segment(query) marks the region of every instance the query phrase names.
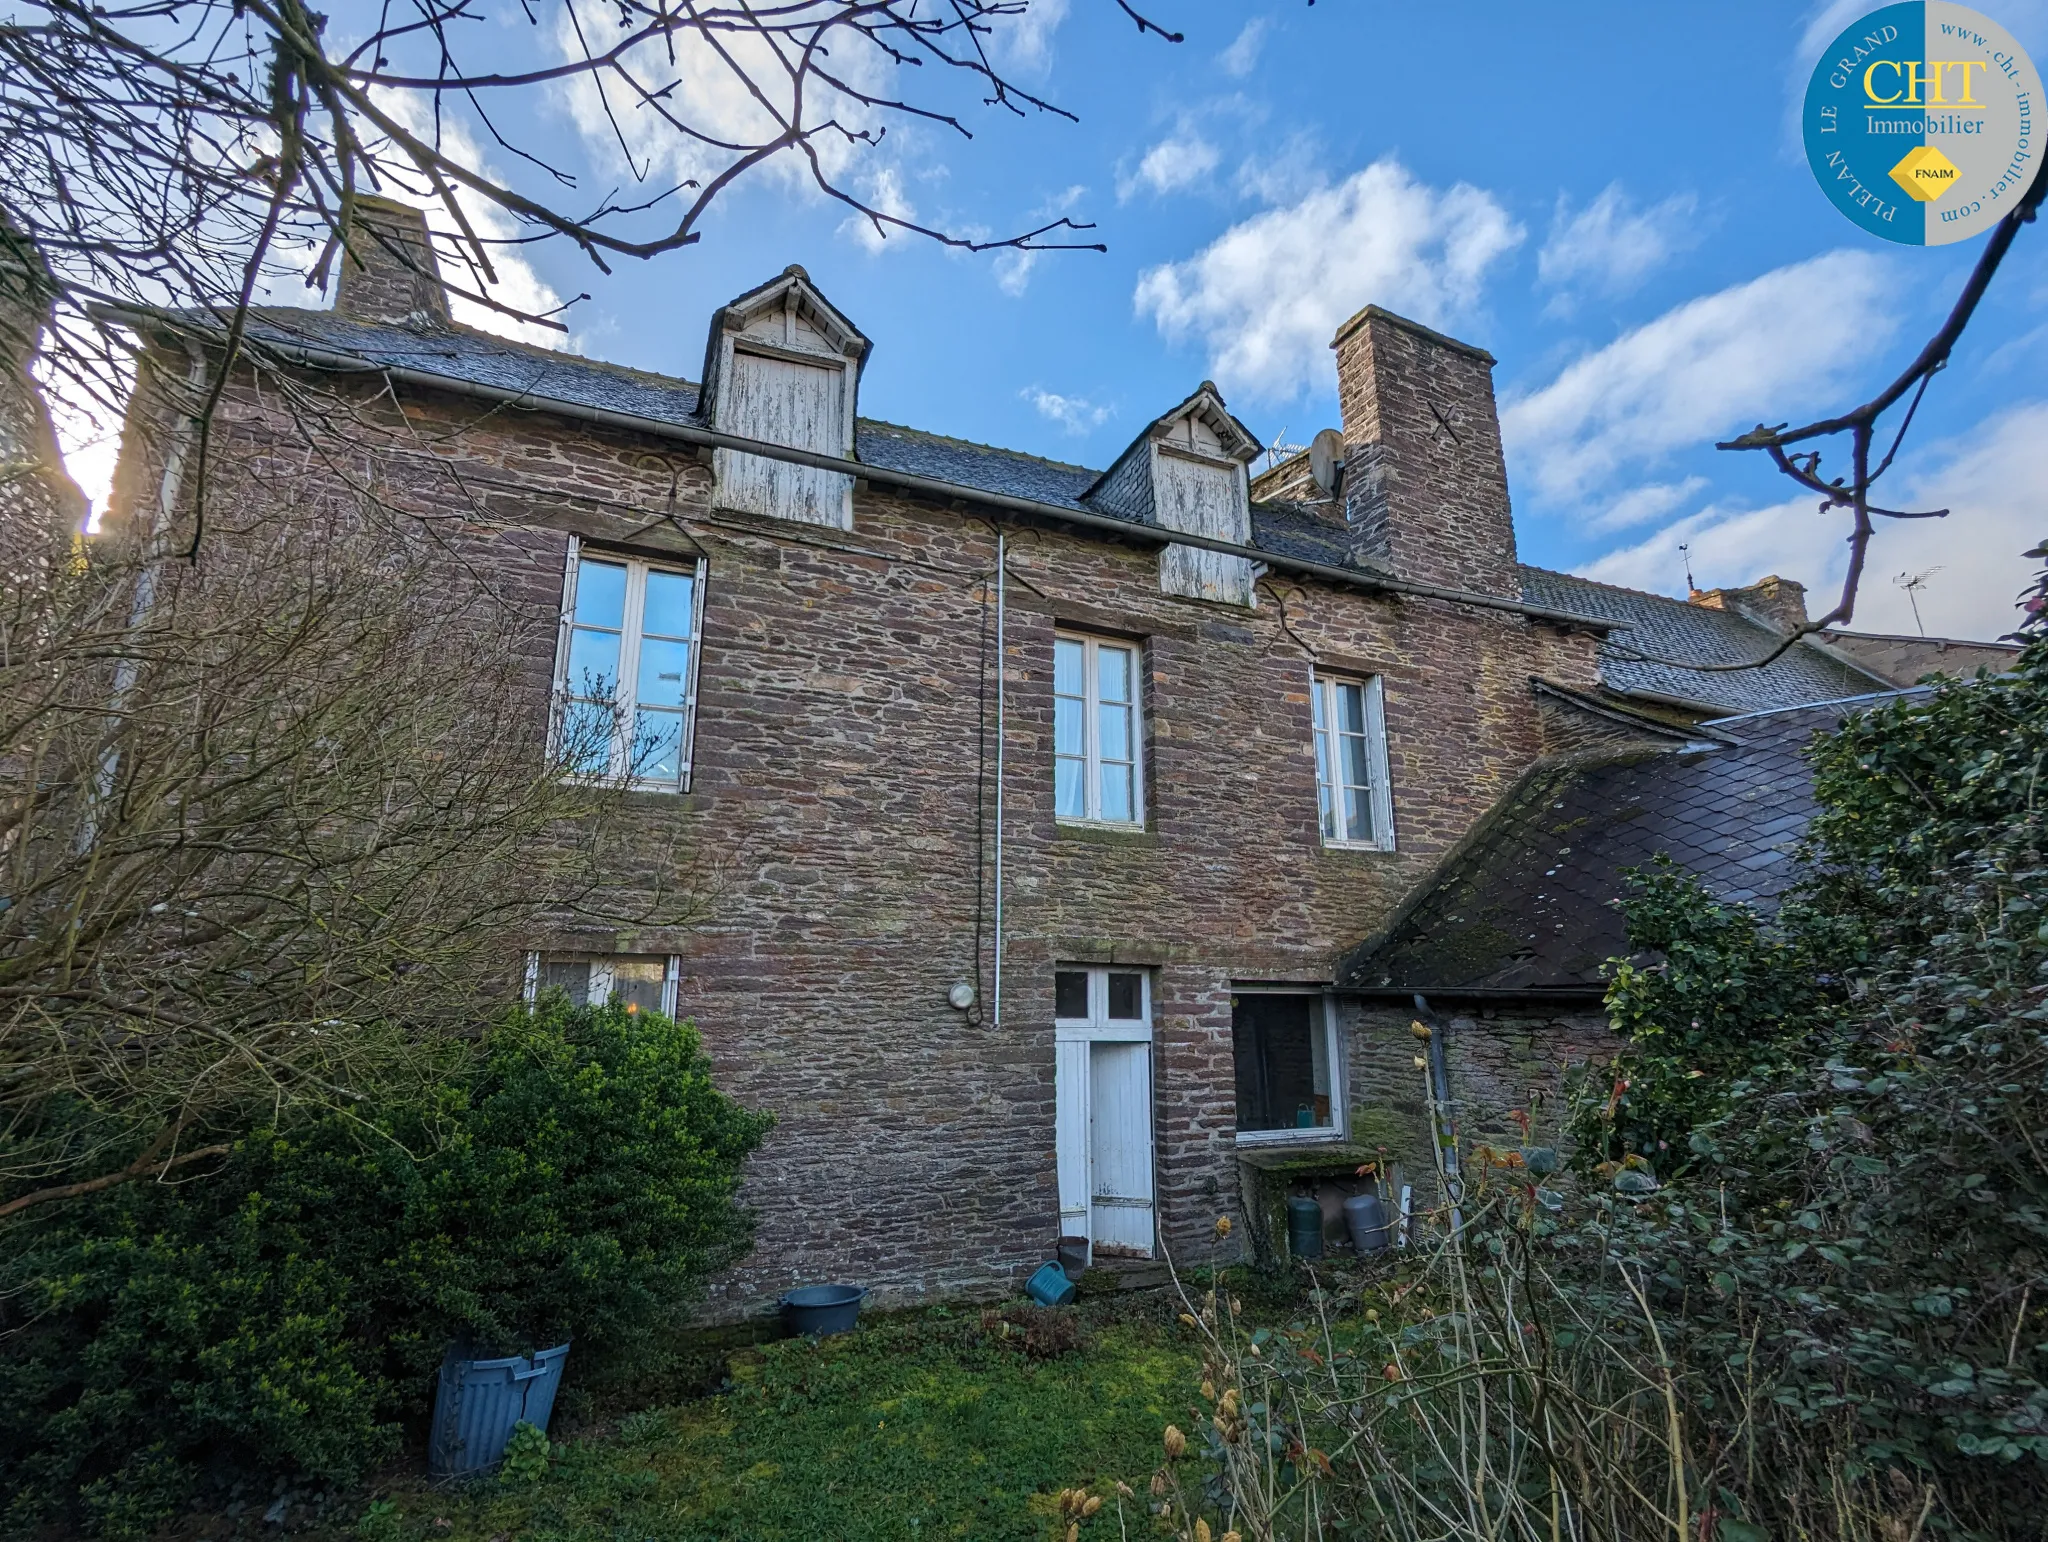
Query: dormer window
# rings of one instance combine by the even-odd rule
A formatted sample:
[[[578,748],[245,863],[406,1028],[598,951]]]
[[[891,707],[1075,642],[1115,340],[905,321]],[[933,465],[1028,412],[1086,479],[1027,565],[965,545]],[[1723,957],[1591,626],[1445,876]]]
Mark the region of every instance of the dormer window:
[[[812,287],[802,268],[792,266],[775,280],[731,302],[714,315],[707,353],[704,390],[711,427],[731,434],[847,459],[853,456],[858,377],[870,343]],[[800,522],[850,529],[852,521],[852,478],[846,474],[719,448],[713,455],[718,506]]]
[[[1251,542],[1247,463],[1262,452],[1258,441],[1230,415],[1212,384],[1206,381],[1193,397],[1150,425],[1084,497],[1118,515],[1245,546]],[[1181,597],[1252,606],[1257,567],[1252,560],[1178,543],[1165,548],[1160,557],[1160,590]]]

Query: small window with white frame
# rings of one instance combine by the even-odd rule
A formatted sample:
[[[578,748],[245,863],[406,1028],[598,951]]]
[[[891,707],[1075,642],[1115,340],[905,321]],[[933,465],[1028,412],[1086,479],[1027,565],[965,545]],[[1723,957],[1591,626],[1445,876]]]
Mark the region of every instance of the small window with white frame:
[[[1143,826],[1142,725],[1138,694],[1141,652],[1137,643],[1062,632],[1055,637],[1055,810],[1058,820],[1124,826]]]
[[[1395,849],[1381,680],[1376,676],[1356,680],[1317,674],[1311,677],[1320,828],[1324,846],[1390,851]]]
[[[1232,998],[1237,1137],[1240,1143],[1341,1140],[1346,1128],[1345,1076],[1342,1048],[1331,1001],[1326,993],[1283,988],[1237,987]]]
[[[1137,969],[1073,965],[1058,967],[1055,972],[1055,1018],[1057,1027],[1150,1032],[1150,973]]]
[[[679,957],[660,955],[608,955],[534,952],[528,955],[524,997],[531,1006],[544,991],[561,990],[575,1007],[620,1002],[629,1013],[654,1012],[672,1018],[676,1015],[680,968]]]
[[[591,548],[571,538],[557,667],[554,756],[572,774],[604,778],[655,791],[688,790],[702,607],[704,563],[657,563]]]

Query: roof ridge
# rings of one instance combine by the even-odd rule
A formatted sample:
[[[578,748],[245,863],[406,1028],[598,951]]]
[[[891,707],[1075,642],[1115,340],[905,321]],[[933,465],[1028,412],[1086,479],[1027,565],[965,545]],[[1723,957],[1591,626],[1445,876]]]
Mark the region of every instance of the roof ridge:
[[[1728,723],[1788,713],[1799,712],[1927,694],[1936,687],[1916,686],[1813,701],[1751,711],[1707,720],[1706,726],[1718,727]]]

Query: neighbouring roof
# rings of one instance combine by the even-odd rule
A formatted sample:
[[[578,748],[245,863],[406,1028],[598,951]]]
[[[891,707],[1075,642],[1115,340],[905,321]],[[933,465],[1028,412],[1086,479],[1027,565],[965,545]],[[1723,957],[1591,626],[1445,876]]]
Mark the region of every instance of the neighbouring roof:
[[[1634,753],[1602,761],[1540,763],[1492,814],[1379,943],[1348,960],[1340,982],[1359,988],[1430,992],[1542,993],[1599,989],[1604,962],[1627,952],[1624,922],[1616,902],[1628,889],[1623,873],[1663,854],[1695,874],[1721,897],[1772,910],[1799,873],[1795,851],[1815,811],[1807,746],[1816,732],[1834,728],[1852,710],[1907,693],[1885,693],[1717,720],[1712,730],[1734,742],[1718,748]]]
[[[1781,634],[1741,614],[1532,567],[1522,567],[1522,597],[1530,603],[1604,618],[1620,624],[1600,645],[1601,682],[1615,692],[1677,699],[1740,714],[1855,696],[1893,682],[1857,668],[1802,640],[1762,668],[1712,672],[1656,660],[1682,658],[1704,664],[1725,664],[1763,657],[1781,640]]]

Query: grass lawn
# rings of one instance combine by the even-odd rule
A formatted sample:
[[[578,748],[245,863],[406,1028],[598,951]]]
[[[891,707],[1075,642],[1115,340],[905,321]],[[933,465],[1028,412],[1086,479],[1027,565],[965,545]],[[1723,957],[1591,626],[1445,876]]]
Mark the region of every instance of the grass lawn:
[[[367,1542],[536,1542],[540,1539],[759,1542],[957,1537],[1038,1542],[1060,1535],[1053,1496],[1063,1487],[1088,1486],[1107,1500],[1088,1532],[1115,1537],[1115,1480],[1141,1485],[1160,1460],[1162,1430],[1169,1421],[1187,1425],[1199,1366],[1192,1342],[1157,1298],[1141,1309],[1114,1300],[1056,1314],[1084,1334],[1080,1347],[1039,1359],[1051,1347],[970,1308],[886,1319],[834,1340],[779,1342],[735,1356],[729,1388],[715,1396],[643,1412],[560,1445],[547,1475],[527,1484],[499,1478],[454,1490],[402,1485],[378,1501],[359,1529]],[[1134,1534],[1146,1518],[1140,1501],[1125,1501]],[[1034,1334],[1071,1332],[1040,1316]]]

